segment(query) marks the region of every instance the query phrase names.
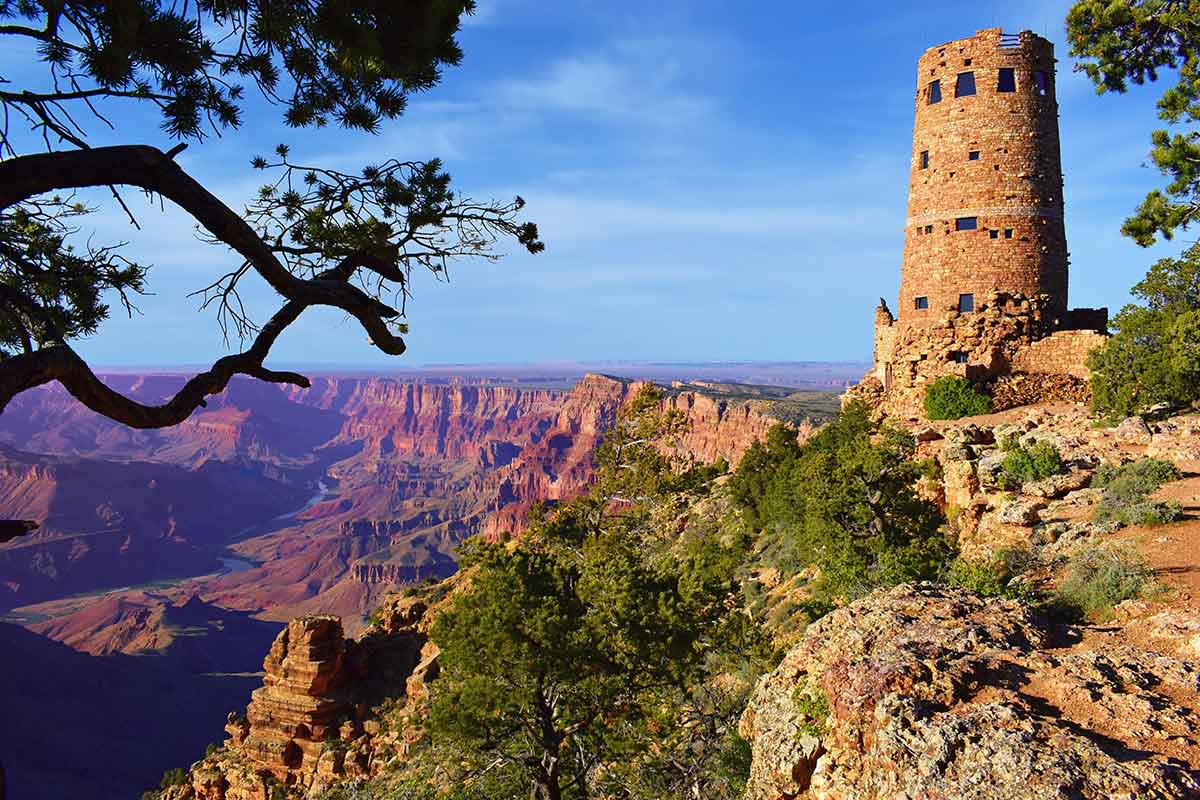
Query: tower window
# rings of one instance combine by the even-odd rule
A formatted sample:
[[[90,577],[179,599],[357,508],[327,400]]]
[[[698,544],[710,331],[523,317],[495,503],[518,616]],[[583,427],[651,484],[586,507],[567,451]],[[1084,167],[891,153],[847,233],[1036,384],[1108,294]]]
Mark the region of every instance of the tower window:
[[[919,163],[921,169],[927,169],[929,166],[929,151],[925,150],[920,152],[919,157]]]
[[[950,355],[951,360],[955,363],[964,364],[968,363],[968,354],[963,351],[953,351]]]
[[[933,225],[929,224],[931,225],[926,225],[924,230],[926,234],[932,234],[933,230]]]
[[[1014,68],[1000,68],[998,80],[997,91],[1001,93],[1011,93],[1016,91],[1016,77]]]
[[[1004,229],[1004,239],[1011,239],[1013,236],[1013,229]]]
[[[980,158],[980,151],[969,151],[968,156],[968,160],[973,161],[978,161]]]
[[[928,297],[926,296],[920,296],[915,298],[914,305],[915,310],[921,311],[923,310],[927,310],[929,306]]]
[[[976,230],[978,226],[976,217],[963,217],[955,219],[955,229],[958,231],[967,231]]]
[[[964,61],[964,66],[972,66],[972,59],[967,57]]]
[[[960,294],[958,302],[958,312],[970,312],[974,311],[974,301],[973,294],[969,293],[964,294]]]
[[[989,232],[989,238],[993,239],[997,239],[999,235],[999,231],[995,229],[991,229]]]
[[[976,94],[976,88],[974,74],[973,72],[965,72],[959,74],[956,81],[955,92],[956,97],[972,96]]]
[[[928,104],[935,104],[940,102],[942,98],[941,93],[940,80],[932,80],[927,87],[927,100]]]
[[[1040,70],[1034,72],[1034,86],[1036,95],[1045,96],[1047,95],[1048,87],[1047,76],[1045,72]]]

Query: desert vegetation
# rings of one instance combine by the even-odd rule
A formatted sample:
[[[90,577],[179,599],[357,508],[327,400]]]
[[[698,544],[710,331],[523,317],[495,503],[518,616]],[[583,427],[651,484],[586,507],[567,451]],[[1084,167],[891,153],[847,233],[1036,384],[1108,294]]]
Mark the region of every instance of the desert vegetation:
[[[1065,466],[1061,453],[1052,443],[1044,441],[1035,442],[1026,447],[1012,439],[1002,444],[1005,453],[997,483],[1003,488],[1016,489],[1027,483],[1056,475],[1064,472]]]
[[[925,388],[924,407],[926,417],[931,420],[952,420],[987,413],[991,410],[991,401],[989,397],[975,388],[971,383],[964,378],[953,376],[942,376],[934,380]]]
[[[1064,576],[1057,590],[1057,599],[1067,608],[1081,615],[1102,618],[1108,615],[1114,606],[1124,601],[1140,597],[1150,588],[1152,573],[1144,558],[1131,546],[1106,543],[1088,547],[1074,554],[1064,569]]]
[[[1180,479],[1181,473],[1174,464],[1158,459],[1145,458],[1119,466],[1108,463],[1101,465],[1093,479],[1092,486],[1103,489],[1103,494],[1094,514],[1096,522],[1117,522],[1128,525],[1162,525],[1182,518],[1182,509],[1176,501],[1151,500],[1149,496],[1165,484]]]

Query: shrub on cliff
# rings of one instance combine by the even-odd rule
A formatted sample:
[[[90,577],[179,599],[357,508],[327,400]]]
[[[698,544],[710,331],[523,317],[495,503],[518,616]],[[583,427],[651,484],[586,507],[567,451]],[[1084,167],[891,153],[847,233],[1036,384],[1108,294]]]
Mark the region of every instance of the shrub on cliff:
[[[1036,442],[1026,448],[1013,439],[1003,444],[1005,454],[997,480],[1000,486],[1007,489],[1018,489],[1025,483],[1041,479],[1062,473],[1066,468],[1060,452],[1053,444],[1043,441]]]
[[[1015,548],[1004,548],[997,552],[992,559],[969,560],[958,557],[949,565],[945,575],[945,582],[973,592],[983,597],[1001,597],[1013,599],[1029,599],[1035,592],[1027,585],[1014,583],[1014,579],[1030,566],[1033,559],[1031,551]]]
[[[1149,586],[1152,573],[1142,556],[1130,547],[1110,543],[1087,548],[1077,553],[1070,559],[1058,591],[1059,601],[1068,608],[1084,616],[1104,616],[1118,603],[1139,597]]]
[[[813,600],[846,600],[875,588],[910,580],[935,578],[951,554],[940,528],[944,520],[936,507],[918,496],[915,488],[925,466],[914,460],[915,441],[901,429],[873,424],[865,404],[848,404],[838,420],[825,426],[801,447],[778,434],[776,447],[745,457],[730,485],[740,487],[733,497],[760,526],[759,563],[778,568],[787,578],[809,565],[819,567],[820,577],[809,593]]]
[[[988,413],[991,409],[991,400],[987,395],[980,392],[966,379],[955,376],[941,376],[927,385],[924,400],[924,409],[927,418],[931,420],[948,420]]]
[[[1093,515],[1095,522],[1117,522],[1128,525],[1141,525],[1154,526],[1176,521],[1182,517],[1182,508],[1178,503],[1171,501],[1153,501],[1148,498],[1164,484],[1181,479],[1181,472],[1174,464],[1158,459],[1145,458],[1119,466],[1109,463],[1102,464],[1093,478],[1092,487],[1105,489]]]
[[[1111,420],[1133,415],[1159,404],[1184,405],[1200,399],[1200,245],[1192,245],[1178,258],[1165,258],[1155,263],[1142,281],[1132,288],[1132,293],[1144,302],[1126,306],[1112,321],[1113,334],[1106,344],[1089,354],[1088,367],[1091,373],[1092,405],[1096,412]]]

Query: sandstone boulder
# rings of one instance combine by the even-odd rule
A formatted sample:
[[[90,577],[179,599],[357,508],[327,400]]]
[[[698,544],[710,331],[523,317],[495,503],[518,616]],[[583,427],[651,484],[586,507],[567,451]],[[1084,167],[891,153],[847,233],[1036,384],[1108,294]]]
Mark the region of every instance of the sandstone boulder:
[[[1031,496],[1049,499],[1058,499],[1064,497],[1070,493],[1086,488],[1091,481],[1092,472],[1079,470],[1052,476],[1025,484],[1022,488],[1023,493]]]
[[[1000,507],[997,518],[998,522],[1005,525],[1032,526],[1040,520],[1039,512],[1047,506],[1044,499],[1037,497],[1017,497],[1006,502]]]
[[[1050,649],[1051,633],[1029,608],[1011,600],[983,600],[965,591],[911,584],[877,592],[814,623],[774,672],[760,680],[738,730],[751,743],[753,758],[746,800],[775,800],[802,796],[811,800],[892,800],[896,798],[1008,800],[1193,797],[1200,792],[1200,778],[1168,755],[1180,740],[1194,743],[1197,718],[1170,698],[1194,694],[1198,670],[1186,661],[1125,647],[1064,652]],[[825,719],[811,719],[813,704],[798,705],[797,693],[811,693],[817,686],[829,709]],[[805,740],[815,731],[818,744]]]
[[[1122,441],[1140,444],[1150,444],[1152,433],[1149,427],[1143,418],[1138,416],[1134,416],[1124,419],[1114,430],[1115,436]]]

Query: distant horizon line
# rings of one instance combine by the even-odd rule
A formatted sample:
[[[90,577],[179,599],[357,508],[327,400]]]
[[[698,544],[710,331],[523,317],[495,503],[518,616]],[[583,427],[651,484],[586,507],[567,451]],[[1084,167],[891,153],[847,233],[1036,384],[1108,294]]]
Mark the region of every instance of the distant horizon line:
[[[415,372],[425,370],[552,367],[564,368],[598,366],[663,366],[667,367],[692,366],[868,366],[873,362],[869,359],[799,359],[795,360],[763,359],[698,360],[694,359],[584,359],[572,360],[469,362],[435,362],[418,365],[395,365],[343,364],[335,362],[277,362],[274,367],[320,371]],[[93,372],[174,371],[203,371],[211,368],[211,364],[185,363],[170,364],[97,364],[92,366]]]

